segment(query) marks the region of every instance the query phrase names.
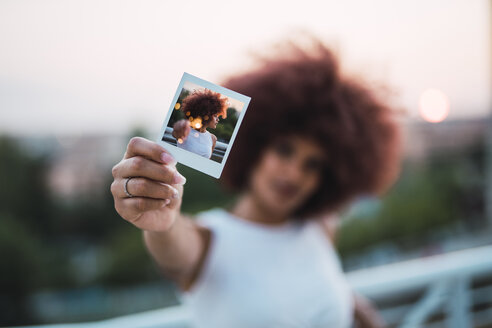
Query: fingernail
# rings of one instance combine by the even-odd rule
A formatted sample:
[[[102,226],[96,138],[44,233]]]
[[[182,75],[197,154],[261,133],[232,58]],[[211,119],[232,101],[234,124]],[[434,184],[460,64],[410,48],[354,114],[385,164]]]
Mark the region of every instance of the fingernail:
[[[178,172],[176,172],[174,176],[174,184],[185,184],[186,180],[186,178]]]
[[[170,199],[165,199],[165,201],[162,207],[164,207],[168,205],[171,201]]]
[[[168,164],[175,163],[176,161],[171,155],[165,152],[161,154],[161,157],[162,161]]]

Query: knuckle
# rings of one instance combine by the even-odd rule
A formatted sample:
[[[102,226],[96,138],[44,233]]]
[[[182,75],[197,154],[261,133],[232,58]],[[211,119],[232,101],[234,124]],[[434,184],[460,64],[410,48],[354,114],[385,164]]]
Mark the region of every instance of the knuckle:
[[[113,178],[116,178],[118,174],[119,169],[118,164],[117,164],[113,166],[112,169],[112,174]]]
[[[128,147],[127,148],[131,150],[136,150],[139,146],[141,142],[142,137],[133,137],[129,140],[128,145]]]
[[[137,157],[133,157],[131,161],[130,167],[132,171],[139,171],[143,168],[145,164],[144,165],[145,160],[142,157],[136,156]]]
[[[160,157],[162,152],[164,151],[163,147],[162,147],[158,144],[154,142],[152,144],[152,151],[154,155],[158,158]]]
[[[110,190],[114,197],[115,196],[116,196],[117,193],[116,192],[117,185],[116,180],[112,182],[110,186]]]

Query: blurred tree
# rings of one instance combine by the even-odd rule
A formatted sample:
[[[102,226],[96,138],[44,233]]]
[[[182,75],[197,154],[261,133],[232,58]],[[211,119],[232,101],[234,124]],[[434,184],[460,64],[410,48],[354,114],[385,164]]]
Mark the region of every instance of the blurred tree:
[[[46,239],[53,237],[54,228],[52,219],[49,214],[53,212],[53,205],[45,179],[49,161],[47,157],[37,157],[31,156],[24,151],[13,139],[6,136],[0,136],[0,179],[2,187],[0,189],[0,211],[21,219],[24,223],[29,225],[30,229],[37,231]]]
[[[107,265],[104,271],[99,278],[99,282],[106,286],[126,286],[145,283],[151,281],[155,281],[161,278],[156,270],[145,249],[143,242],[141,231],[137,229],[129,223],[122,222],[121,226],[109,236],[105,244],[106,253],[108,254],[107,259]]]
[[[0,266],[0,306],[2,310],[0,312],[0,326],[16,324],[19,322],[19,318],[23,318],[24,323],[31,322],[33,319],[27,306],[27,298],[31,291],[39,287],[40,283],[38,274],[42,272],[42,258],[44,257],[42,245],[35,234],[27,228],[23,221],[18,218],[14,218],[3,212],[0,215],[1,226],[0,233],[0,257],[2,262]]]
[[[225,143],[229,143],[231,137],[238,120],[238,113],[235,108],[229,107],[227,110],[227,118],[220,120],[220,121],[213,133],[217,136],[218,140]]]
[[[0,324],[11,324],[28,323],[33,319],[26,307],[27,296],[34,291],[48,286],[57,287],[69,285],[71,281],[65,259],[63,248],[59,248],[56,241],[60,239],[56,216],[56,205],[52,200],[45,179],[49,161],[48,157],[37,157],[29,155],[16,141],[6,136],[0,136],[0,179],[2,186],[0,190],[0,257],[2,261],[0,268],[0,305],[2,309],[0,313]]]
[[[448,226],[456,222],[469,223],[470,228],[480,226],[476,221],[476,217],[483,219],[484,208],[483,195],[484,160],[483,143],[479,143],[469,148],[458,151],[434,152],[423,165],[412,164],[404,162],[401,176],[392,189],[382,200],[380,211],[366,215],[362,213],[352,217],[347,217],[342,225],[337,242],[341,254],[346,255],[355,254],[368,247],[383,242],[391,242],[402,247],[419,247],[437,229]]]
[[[176,121],[181,120],[179,119],[184,119],[185,117],[184,113],[180,110],[183,100],[191,93],[190,91],[186,89],[182,89],[180,94],[174,107],[169,121],[167,126],[172,127]]]

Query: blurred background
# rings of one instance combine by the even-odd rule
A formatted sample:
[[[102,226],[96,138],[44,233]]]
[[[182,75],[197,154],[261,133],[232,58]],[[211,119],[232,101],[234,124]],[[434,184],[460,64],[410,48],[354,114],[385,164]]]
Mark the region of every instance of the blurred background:
[[[142,313],[132,327],[139,327],[153,315],[152,325],[163,327],[186,322],[172,283],[161,277],[144,249],[140,232],[117,215],[110,192],[111,167],[122,159],[128,140],[134,135],[156,140],[183,71],[218,84],[225,77],[247,69],[254,63],[249,53],[267,51],[273,44],[304,29],[313,32],[337,50],[344,71],[359,75],[377,85],[389,85],[392,90],[391,102],[405,114],[398,116],[405,135],[402,175],[392,190],[382,198],[362,197],[343,213],[337,245],[345,270],[354,287],[377,303],[390,326],[492,327],[492,221],[491,0],[337,1],[267,2],[199,1],[123,1],[119,0],[53,1],[1,0],[0,13],[0,326],[52,324],[101,320]],[[193,213],[233,201],[231,196],[223,193],[213,178],[178,164],[178,168],[187,178],[182,211]]]

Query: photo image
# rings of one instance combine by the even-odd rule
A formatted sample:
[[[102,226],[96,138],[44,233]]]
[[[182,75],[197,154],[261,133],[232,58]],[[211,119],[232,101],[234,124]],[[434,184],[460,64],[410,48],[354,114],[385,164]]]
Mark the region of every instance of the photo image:
[[[249,102],[250,98],[196,77],[185,72],[168,113],[168,121],[160,135],[160,141],[173,146],[181,151],[176,151],[172,154],[182,163],[195,168],[206,173],[210,164],[204,164],[203,160],[220,164],[220,168],[215,167],[214,172],[221,171],[229,150],[232,145],[235,133],[239,127],[241,118],[244,113]]]

